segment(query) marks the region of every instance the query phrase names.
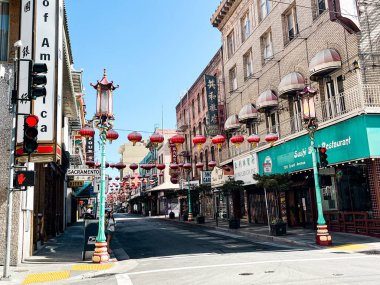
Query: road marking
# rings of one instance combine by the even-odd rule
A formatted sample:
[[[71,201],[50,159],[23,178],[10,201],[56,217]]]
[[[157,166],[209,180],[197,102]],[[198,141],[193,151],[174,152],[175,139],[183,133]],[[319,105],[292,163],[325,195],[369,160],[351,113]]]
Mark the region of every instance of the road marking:
[[[110,269],[113,265],[114,264],[76,264],[78,265],[73,265],[71,268],[71,270],[76,271],[93,271]]]
[[[323,261],[344,260],[353,259],[374,258],[378,259],[378,256],[368,255],[363,256],[352,256],[348,258],[347,256],[343,257],[329,258],[320,258],[300,259],[296,259],[274,260],[263,261],[247,262],[238,263],[222,264],[207,265],[199,266],[193,266],[185,267],[171,268],[152,270],[133,272],[128,273],[129,276],[136,275],[148,274],[162,272],[181,271],[185,270],[204,269],[208,268],[229,267],[234,266],[253,265],[257,264],[286,263],[300,262],[315,261]]]
[[[202,253],[198,254],[187,254],[181,255],[167,256],[163,256],[155,258],[147,258],[145,259],[140,261],[140,262],[151,261],[161,261],[165,259],[171,259],[169,260],[175,259],[179,259],[190,258],[206,256],[213,256],[218,255],[215,253]]]
[[[70,277],[70,272],[71,271],[67,270],[66,271],[56,272],[49,272],[37,273],[29,274],[24,280],[22,284],[30,284],[46,282],[51,281],[55,281],[62,280],[66,279]]]
[[[125,274],[117,274],[116,273],[115,278],[117,282],[117,284],[126,285],[133,285],[133,284],[130,278],[127,273],[123,273]]]
[[[333,249],[348,250],[361,250],[370,248],[371,247],[359,244],[346,244],[344,245],[334,246],[329,248],[329,249]]]
[[[242,238],[243,236],[233,234],[219,231],[211,230],[206,230],[206,232],[212,233],[216,234],[230,237],[235,238]]]
[[[252,244],[246,244],[242,243],[238,244],[234,244],[228,243],[230,244],[221,245],[227,248],[235,249],[234,248],[254,247]]]

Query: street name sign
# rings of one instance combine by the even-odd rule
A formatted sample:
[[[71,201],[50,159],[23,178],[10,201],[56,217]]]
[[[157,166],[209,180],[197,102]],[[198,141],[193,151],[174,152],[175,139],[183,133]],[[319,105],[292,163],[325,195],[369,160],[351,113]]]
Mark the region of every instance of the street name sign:
[[[100,170],[98,169],[68,169],[67,171],[67,175],[70,176],[99,176],[100,174]]]

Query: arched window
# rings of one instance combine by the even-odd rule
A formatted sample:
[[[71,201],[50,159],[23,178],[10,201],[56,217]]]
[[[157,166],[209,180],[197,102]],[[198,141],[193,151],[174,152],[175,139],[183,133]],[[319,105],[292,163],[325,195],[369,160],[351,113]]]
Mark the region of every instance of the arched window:
[[[200,96],[199,92],[197,96],[198,106],[198,113],[200,113],[201,109],[200,102],[201,104],[200,100]]]
[[[206,103],[204,102],[207,102],[205,93],[205,89],[203,86],[202,91],[202,105],[204,110],[206,107]]]
[[[200,155],[200,162],[203,162],[203,152],[201,152]]]
[[[199,122],[198,127],[199,136],[200,135],[202,135],[202,126],[201,122]]]

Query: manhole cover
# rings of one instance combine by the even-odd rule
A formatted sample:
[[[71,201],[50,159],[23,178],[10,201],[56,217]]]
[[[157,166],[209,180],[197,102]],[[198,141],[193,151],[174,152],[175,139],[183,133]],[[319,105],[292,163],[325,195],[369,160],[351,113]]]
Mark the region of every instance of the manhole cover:
[[[253,273],[239,273],[239,275],[245,276],[249,275],[253,275]]]
[[[267,270],[269,271],[265,271],[265,273],[274,273],[276,271],[271,270]]]
[[[367,251],[362,251],[361,253],[369,255],[380,255],[380,250],[371,250]]]
[[[334,273],[331,275],[336,276],[343,276],[345,274],[338,273]]]

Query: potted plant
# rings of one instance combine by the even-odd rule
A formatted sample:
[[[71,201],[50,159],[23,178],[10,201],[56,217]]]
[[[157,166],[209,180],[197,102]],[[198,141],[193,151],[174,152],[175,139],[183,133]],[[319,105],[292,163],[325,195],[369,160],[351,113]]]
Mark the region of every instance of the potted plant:
[[[275,236],[279,236],[287,234],[286,233],[286,223],[281,219],[273,219],[270,225],[271,235]]]
[[[232,199],[232,214],[230,217],[230,210],[228,210],[228,212],[229,228],[234,229],[240,228],[241,209],[240,208],[240,192],[244,190],[243,186],[244,182],[240,180],[236,181],[234,180],[230,180],[232,181],[226,181],[221,188],[225,196],[233,198]],[[227,207],[229,207],[229,203],[227,203]]]

